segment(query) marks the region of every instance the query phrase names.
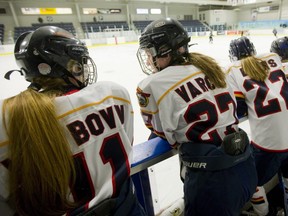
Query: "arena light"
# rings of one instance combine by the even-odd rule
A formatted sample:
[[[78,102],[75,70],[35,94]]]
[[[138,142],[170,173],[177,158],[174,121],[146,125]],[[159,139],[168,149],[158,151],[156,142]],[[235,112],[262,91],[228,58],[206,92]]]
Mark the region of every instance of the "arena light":
[[[70,8],[21,8],[21,12],[26,15],[46,15],[63,14],[72,14],[72,9]]]
[[[153,14],[161,14],[161,9],[157,8],[152,8],[151,10],[150,8],[150,13]]]
[[[83,14],[87,15],[88,14],[97,14],[98,13],[97,8],[83,8],[82,11],[83,9]]]
[[[256,3],[256,0],[227,0],[227,3],[231,4],[233,6],[244,4],[251,4]]]
[[[137,14],[149,14],[149,10],[146,8],[137,8],[136,11]]]

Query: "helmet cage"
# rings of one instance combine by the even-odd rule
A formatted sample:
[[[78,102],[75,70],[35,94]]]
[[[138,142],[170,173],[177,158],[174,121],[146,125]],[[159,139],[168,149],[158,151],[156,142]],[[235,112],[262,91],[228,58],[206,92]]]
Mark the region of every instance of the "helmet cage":
[[[77,80],[79,86],[83,87],[96,82],[97,74],[97,69],[94,61],[90,58],[88,50],[84,43],[77,40],[78,39],[64,38],[60,38],[56,36],[46,39],[48,40],[43,41],[43,47],[39,53],[42,57],[44,59],[52,63],[50,64],[56,63],[61,66],[64,70],[63,69],[63,74],[59,74],[61,77],[66,76],[71,77]]]
[[[150,75],[150,74],[158,72],[159,70],[157,67],[156,60],[156,56],[157,56],[155,47],[150,47],[152,48],[139,48],[137,52],[137,56],[140,66],[142,70],[145,74]]]
[[[160,70],[156,65],[156,57],[161,58],[161,57],[165,57],[170,53],[172,52],[172,48],[168,46],[168,45],[170,41],[169,35],[165,32],[157,32],[155,33],[143,35],[140,39],[140,47],[137,52],[137,57],[141,68],[144,73],[148,75],[158,72]]]

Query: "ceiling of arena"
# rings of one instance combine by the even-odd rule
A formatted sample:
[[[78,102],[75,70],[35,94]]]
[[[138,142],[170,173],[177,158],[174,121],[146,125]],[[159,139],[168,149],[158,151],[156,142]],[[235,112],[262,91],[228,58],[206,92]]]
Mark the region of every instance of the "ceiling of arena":
[[[98,3],[99,2],[115,2],[122,3],[149,2],[171,3],[185,3],[201,5],[221,5],[232,6],[234,1],[234,3],[240,2],[237,4],[239,5],[243,5],[243,2],[253,2],[250,4],[257,4],[266,3],[268,4],[274,2],[280,2],[284,0],[0,0],[0,2],[73,2],[77,3],[90,2]]]
[[[72,3],[70,2],[81,3],[104,3],[111,4],[116,3],[120,4],[139,3],[139,4],[144,3],[155,2],[168,5],[177,3],[177,4],[181,3],[186,4],[192,4],[196,6],[198,6],[200,11],[206,10],[217,9],[228,9],[243,8],[247,7],[251,8],[257,6],[280,5],[283,1],[287,1],[285,0],[0,0],[0,2],[10,2],[14,3],[21,2],[21,3],[25,2],[30,3],[45,2],[54,3],[67,2]]]

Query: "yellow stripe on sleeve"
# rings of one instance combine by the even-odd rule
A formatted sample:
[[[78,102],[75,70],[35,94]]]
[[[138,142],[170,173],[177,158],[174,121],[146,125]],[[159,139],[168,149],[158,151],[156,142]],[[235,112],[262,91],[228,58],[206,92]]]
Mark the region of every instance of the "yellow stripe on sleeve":
[[[58,119],[60,119],[64,117],[69,115],[70,114],[86,108],[91,106],[98,105],[102,103],[106,100],[110,99],[111,98],[115,98],[113,99],[123,101],[129,104],[131,104],[131,102],[130,101],[119,97],[112,96],[108,96],[106,97],[100,101],[87,104],[86,104],[75,109],[69,111],[59,116],[58,115]]]
[[[157,102],[157,105],[159,105],[163,98],[173,89],[181,83],[189,79],[194,76],[199,74],[203,72],[202,71],[198,71],[181,80],[173,85],[165,92],[164,93],[159,99]]]

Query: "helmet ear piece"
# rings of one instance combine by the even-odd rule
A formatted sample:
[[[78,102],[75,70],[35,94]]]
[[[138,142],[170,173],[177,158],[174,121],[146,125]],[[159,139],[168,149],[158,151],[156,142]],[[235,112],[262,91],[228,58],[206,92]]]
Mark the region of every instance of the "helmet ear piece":
[[[16,60],[16,64],[20,67],[22,71],[26,69],[27,68],[23,67],[25,59],[26,54],[32,33],[31,31],[23,33],[19,36],[15,43],[14,50],[14,55]]]
[[[26,49],[31,37],[32,31],[27,31],[29,32],[26,32],[20,35],[17,40],[14,47],[14,53],[19,53],[23,52],[23,49]]]

